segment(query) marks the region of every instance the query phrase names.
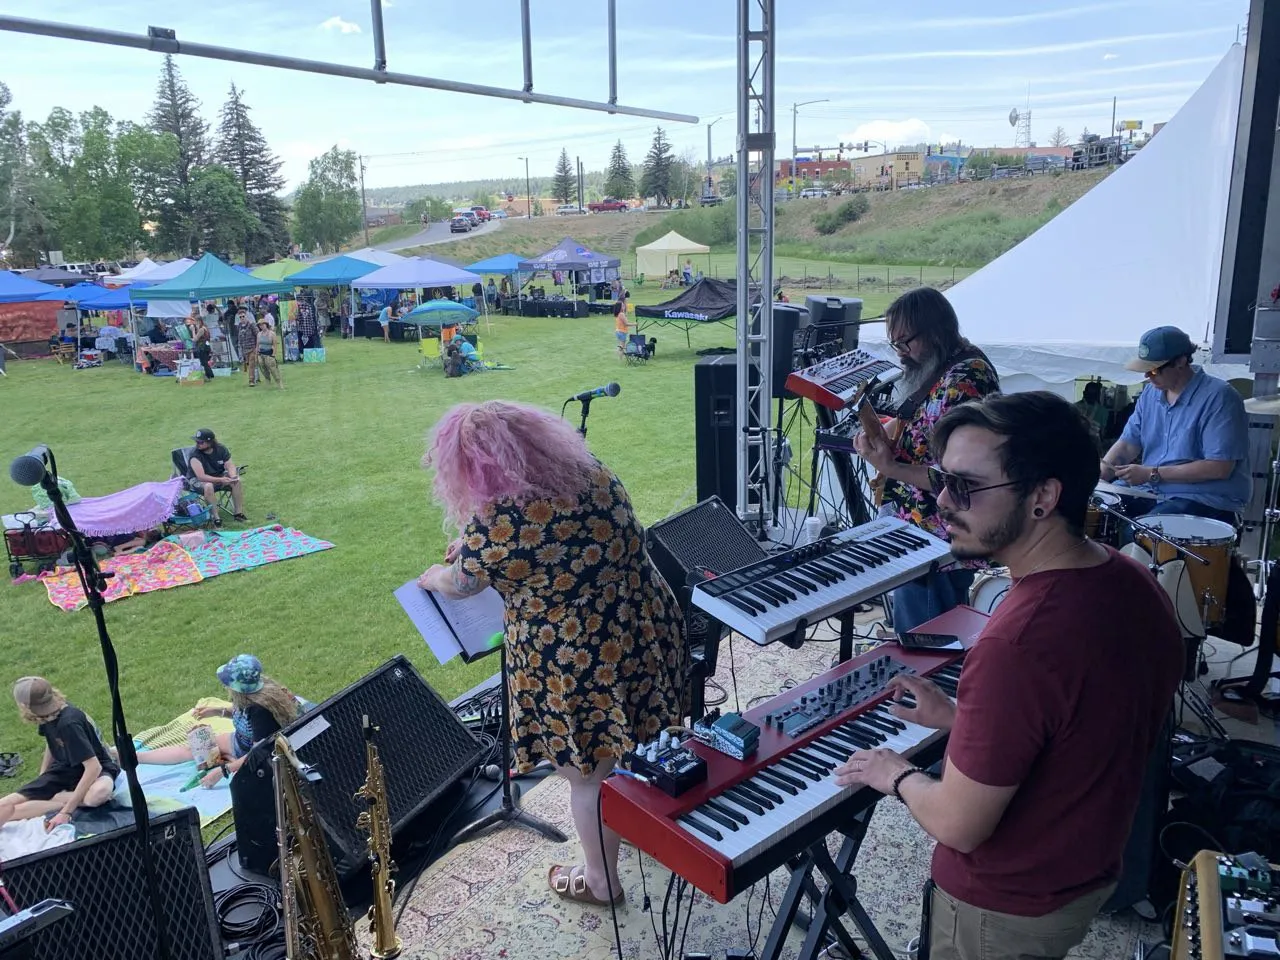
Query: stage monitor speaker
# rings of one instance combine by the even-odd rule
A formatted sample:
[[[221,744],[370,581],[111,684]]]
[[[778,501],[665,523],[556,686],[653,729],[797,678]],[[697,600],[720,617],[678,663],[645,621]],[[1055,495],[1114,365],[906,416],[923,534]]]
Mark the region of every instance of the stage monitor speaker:
[[[1171,787],[1170,769],[1173,737],[1176,727],[1175,718],[1171,714],[1161,729],[1158,741],[1144,768],[1143,785],[1133,822],[1123,855],[1121,875],[1114,891],[1102,909],[1104,913],[1115,913],[1147,900],[1152,902],[1153,886],[1157,866],[1163,858],[1159,837],[1168,810]]]
[[[274,737],[255,745],[233,777],[230,784],[237,856],[244,867],[259,874],[269,875],[271,866],[278,857],[278,843],[276,829],[273,770],[270,762],[274,748]]]
[[[5,862],[2,879],[20,909],[50,898],[70,901],[74,913],[34,934],[25,945],[37,960],[150,960],[158,956],[157,931],[136,827],[130,826]],[[172,960],[220,960],[223,954],[209,877],[205,864],[198,812],[193,807],[151,817],[151,842]]]
[[[788,374],[803,364],[797,363],[797,355],[802,346],[802,331],[810,322],[809,310],[794,304],[774,302],[773,307],[773,325],[770,338],[772,360],[770,390],[773,399],[792,399],[784,387]]]
[[[863,302],[860,298],[807,296],[806,301],[810,326],[814,328],[808,332],[808,346],[813,349],[828,345],[828,353],[848,352],[857,349],[859,342],[859,331]]]
[[[727,354],[700,358],[694,366],[696,490],[699,502],[717,495],[732,512],[736,510],[736,473],[737,367],[735,355]]]
[[[708,677],[715,673],[719,641],[723,634],[723,625],[692,605],[690,599],[693,585],[711,576],[722,574],[764,559],[768,554],[720,497],[714,496],[652,525],[646,531],[647,550],[655,566],[676,594],[684,613],[686,641]]]
[[[378,730],[377,743],[387,786],[388,809],[393,835],[456,781],[476,767],[484,750],[443,700],[423,679],[411,663],[401,654],[303,715],[283,730],[301,762],[314,768],[322,778],[308,785],[315,812],[326,833],[336,869],[344,877],[359,871],[367,862],[367,833],[356,828],[356,819],[365,806],[353,796],[366,779],[367,765],[361,718],[367,715]],[[274,835],[274,805],[263,811]],[[245,778],[271,783],[269,766],[267,776]]]

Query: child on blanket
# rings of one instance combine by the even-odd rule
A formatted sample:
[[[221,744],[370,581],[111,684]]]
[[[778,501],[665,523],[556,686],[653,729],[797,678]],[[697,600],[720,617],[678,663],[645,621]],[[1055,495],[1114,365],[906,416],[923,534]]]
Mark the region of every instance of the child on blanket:
[[[112,798],[120,769],[105,748],[93,723],[80,709],[68,703],[64,695],[42,677],[23,677],[14,685],[13,694],[22,719],[37,724],[47,744],[38,776],[15,792],[0,799],[0,826],[11,820],[31,819],[51,814],[45,825],[47,831],[68,822],[79,807],[99,807]]]
[[[253,746],[272,736],[302,713],[302,703],[283,686],[263,674],[259,658],[241,653],[217,670],[218,679],[229,692],[232,709],[206,707],[193,709],[192,715],[199,719],[217,715],[230,716],[235,731],[216,736],[220,762],[208,764],[194,757],[189,746],[179,745],[138,752],[138,762],[150,764],[176,764],[196,759],[199,766],[209,771],[201,780],[202,786],[210,789],[239,769]]]

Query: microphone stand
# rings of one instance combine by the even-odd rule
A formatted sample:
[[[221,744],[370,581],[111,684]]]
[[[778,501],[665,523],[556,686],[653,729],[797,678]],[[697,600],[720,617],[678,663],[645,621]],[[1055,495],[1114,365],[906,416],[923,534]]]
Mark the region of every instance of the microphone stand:
[[[157,936],[157,958],[167,960],[171,957],[170,943],[151,841],[147,803],[137,775],[137,757],[132,738],[128,731],[119,686],[119,666],[115,650],[107,630],[103,610],[107,574],[102,572],[91,549],[70,514],[58,483],[56,461],[51,450],[46,452],[47,466],[40,482],[52,505],[56,519],[70,540],[76,569],[89,606],[94,616],[111,699],[112,729],[121,768],[126,776]]]
[[[587,420],[590,410],[591,397],[588,396],[579,398],[577,397],[567,399],[562,406],[561,417],[563,418],[567,409],[568,404],[577,398],[581,404],[581,421],[578,430],[581,436],[586,437],[587,433]]]
[[[1184,706],[1188,706],[1209,732],[1220,739],[1228,739],[1228,733],[1214,715],[1212,708],[1191,686],[1195,679],[1195,674],[1200,657],[1200,645],[1204,637],[1193,638],[1196,644],[1187,651],[1189,655],[1183,682],[1180,686],[1180,693]],[[1127,516],[1123,511],[1095,496],[1091,496],[1090,502],[1101,511],[1129,525],[1134,531],[1166,545],[1174,550],[1176,554],[1206,566],[1210,566],[1210,561],[1167,537],[1157,527]],[[1207,590],[1202,598],[1201,621],[1202,627],[1208,622],[1210,596]],[[1152,550],[1148,570],[1157,577],[1161,566]]]

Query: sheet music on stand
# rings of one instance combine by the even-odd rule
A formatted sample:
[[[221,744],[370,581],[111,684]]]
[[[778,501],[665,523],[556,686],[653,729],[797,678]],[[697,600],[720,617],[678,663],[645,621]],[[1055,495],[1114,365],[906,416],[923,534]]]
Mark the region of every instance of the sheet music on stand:
[[[500,594],[490,587],[471,597],[454,598],[421,588],[414,579],[396,589],[394,595],[436,658],[442,665],[456,656],[461,656],[465,662],[470,663],[497,650],[501,646],[505,625],[505,604]]]

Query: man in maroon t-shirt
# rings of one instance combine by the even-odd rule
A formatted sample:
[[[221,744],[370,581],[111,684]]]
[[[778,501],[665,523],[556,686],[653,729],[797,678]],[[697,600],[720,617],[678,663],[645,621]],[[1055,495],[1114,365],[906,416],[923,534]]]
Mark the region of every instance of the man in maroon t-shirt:
[[[955,704],[928,680],[896,678],[897,696],[911,694],[916,703],[893,708],[902,718],[951,732],[942,777],[937,780],[890,750],[859,751],[835,773],[841,784],[862,783],[899,798],[935,840],[930,933],[931,960],[1002,960],[1061,957],[1083,938],[1094,915],[1114,889],[1149,758],[1171,709],[1183,662],[1180,635],[1168,599],[1147,569],[1082,535],[1088,500],[1099,478],[1096,450],[1086,423],[1069,402],[1048,393],[1022,393],[965,404],[940,419],[932,438],[943,468],[936,473],[940,507],[956,556],[989,558],[1008,567],[1014,584],[969,653]]]

